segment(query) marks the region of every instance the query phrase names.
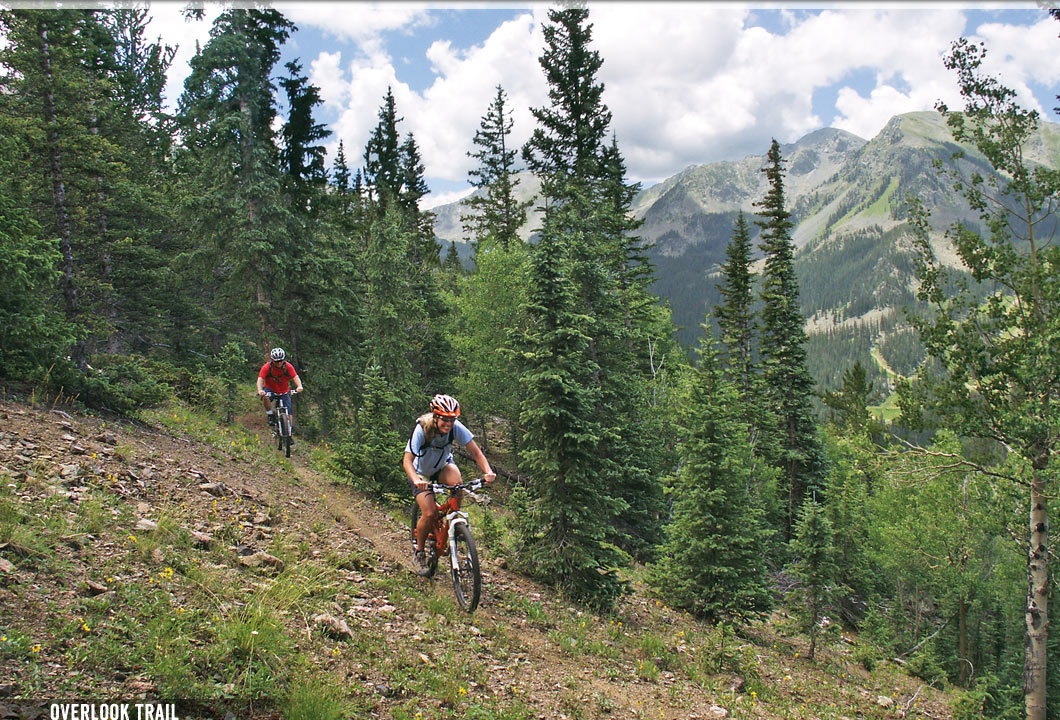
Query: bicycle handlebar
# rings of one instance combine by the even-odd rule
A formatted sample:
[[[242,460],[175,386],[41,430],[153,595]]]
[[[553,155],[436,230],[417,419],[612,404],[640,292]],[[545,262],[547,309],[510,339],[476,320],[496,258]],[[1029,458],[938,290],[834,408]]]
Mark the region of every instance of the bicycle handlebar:
[[[265,395],[271,398],[278,397],[285,395],[291,395],[298,394],[299,391],[296,389],[292,389],[285,393],[279,393],[271,390],[267,388],[264,388]]]
[[[473,491],[483,488],[485,483],[483,478],[478,478],[467,482],[451,486],[439,483],[428,483],[428,489],[436,494],[440,492],[452,493],[459,490]]]

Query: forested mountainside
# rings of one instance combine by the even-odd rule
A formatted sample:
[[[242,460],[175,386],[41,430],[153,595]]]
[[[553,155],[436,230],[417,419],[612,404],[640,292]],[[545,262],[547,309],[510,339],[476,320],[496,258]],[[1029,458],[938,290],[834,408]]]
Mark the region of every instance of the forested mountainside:
[[[810,345],[809,360],[815,381],[827,389],[839,387],[843,370],[859,360],[875,380],[887,380],[886,366],[907,375],[925,358],[915,342],[904,342],[913,332],[902,309],[916,305],[912,245],[909,241],[907,198],[918,197],[930,211],[935,248],[946,262],[954,264],[953,254],[941,241],[942,234],[955,220],[978,228],[980,219],[931,164],[937,160],[948,161],[958,149],[968,153],[962,168],[991,174],[987,160],[973,147],[955,142],[939,112],[919,112],[893,117],[875,138],[867,141],[845,131],[827,127],[781,147],[787,165],[786,188],[792,219],[800,297]],[[720,303],[719,271],[740,210],[751,220],[766,189],[765,155],[693,166],[637,194],[631,212],[644,223],[636,233],[656,246],[647,252],[657,271],[652,290],[669,303],[682,343],[695,345],[705,313]],[[1060,125],[1043,121],[1024,151],[1028,164],[1060,168]],[[460,202],[437,208],[436,233],[446,241],[460,241]],[[533,199],[538,187],[529,174],[520,174],[520,198]],[[521,237],[529,237],[535,216],[521,229]],[[751,223],[752,241],[757,241],[758,227]]]

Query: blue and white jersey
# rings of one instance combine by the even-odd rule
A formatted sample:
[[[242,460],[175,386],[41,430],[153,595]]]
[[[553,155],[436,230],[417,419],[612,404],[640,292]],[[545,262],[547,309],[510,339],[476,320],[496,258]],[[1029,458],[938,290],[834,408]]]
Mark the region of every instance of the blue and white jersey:
[[[454,443],[465,446],[474,438],[473,434],[458,420],[454,422],[451,443],[448,434],[436,434],[430,443],[425,444],[425,435],[422,427],[418,422],[406,446],[405,451],[414,455],[414,467],[419,474],[425,477],[429,477],[445,467],[453,459],[452,449]]]

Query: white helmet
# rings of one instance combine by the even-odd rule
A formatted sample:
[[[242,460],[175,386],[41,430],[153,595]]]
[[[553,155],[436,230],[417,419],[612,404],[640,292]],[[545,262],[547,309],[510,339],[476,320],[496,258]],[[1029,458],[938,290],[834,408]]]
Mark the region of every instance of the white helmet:
[[[286,352],[281,348],[277,347],[272,349],[270,356],[271,356],[271,360],[278,362],[284,361],[286,358]]]

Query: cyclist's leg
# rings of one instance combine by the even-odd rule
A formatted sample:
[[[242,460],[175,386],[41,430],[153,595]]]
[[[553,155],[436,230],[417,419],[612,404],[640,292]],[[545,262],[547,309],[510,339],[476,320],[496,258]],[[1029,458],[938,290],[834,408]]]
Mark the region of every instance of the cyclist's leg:
[[[414,494],[414,498],[420,509],[420,518],[416,527],[417,548],[423,551],[426,537],[437,518],[437,506],[434,493],[428,489],[418,490],[410,481]],[[428,482],[437,482],[437,475],[428,478]]]
[[[462,480],[461,474],[459,469],[454,463],[450,462],[437,473],[438,478],[437,482],[451,486],[460,484]],[[458,510],[459,509],[462,495],[462,491],[453,494],[454,504]]]

